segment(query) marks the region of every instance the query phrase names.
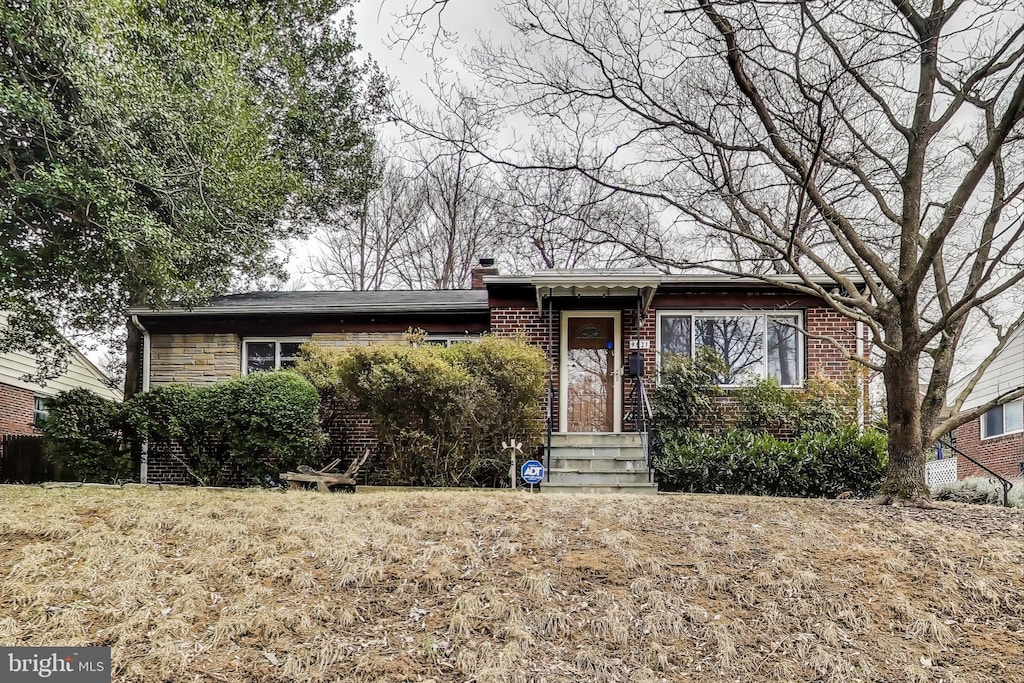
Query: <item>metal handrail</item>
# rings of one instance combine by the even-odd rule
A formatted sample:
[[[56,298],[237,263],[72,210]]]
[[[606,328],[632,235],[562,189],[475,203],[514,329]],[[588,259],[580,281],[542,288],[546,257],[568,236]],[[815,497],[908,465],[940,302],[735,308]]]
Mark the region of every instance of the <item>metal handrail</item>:
[[[649,481],[653,483],[653,473],[652,450],[650,446],[650,420],[653,415],[642,377],[635,377],[633,386],[630,393],[630,400],[634,425],[641,438],[641,444],[648,470]]]
[[[939,438],[938,443],[950,449],[957,455],[965,458],[986,472],[999,481],[1003,489],[1003,507],[1010,507],[1008,499],[1008,493],[1013,487],[1013,483],[995,472],[959,449],[949,441]]]

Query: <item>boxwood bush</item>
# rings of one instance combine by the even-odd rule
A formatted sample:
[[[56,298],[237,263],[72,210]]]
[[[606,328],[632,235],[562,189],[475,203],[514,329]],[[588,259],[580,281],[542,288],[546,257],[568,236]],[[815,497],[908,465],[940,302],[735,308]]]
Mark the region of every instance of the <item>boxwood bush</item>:
[[[721,360],[706,348],[693,358],[673,358],[662,368],[661,385],[653,398],[655,434],[654,457],[660,487],[667,490],[786,496],[832,497],[845,493],[862,496],[875,493],[881,481],[885,463],[885,435],[872,431],[862,435],[856,421],[859,386],[852,373],[847,381],[818,376],[809,378],[802,389],[785,389],[775,379],[762,379],[728,393],[735,410],[728,420],[717,398],[725,394],[715,383]]]
[[[107,483],[133,478],[133,465],[130,446],[124,437],[121,405],[86,389],[76,388],[61,392],[47,400],[48,416],[41,425],[45,455],[57,465],[74,473],[77,478],[87,481]]]
[[[716,434],[687,429],[662,443],[655,457],[659,483],[665,490],[801,497],[834,497],[846,493],[858,496],[868,496],[876,493],[884,474],[886,459],[886,436],[873,430],[861,433],[856,426],[849,425],[831,433],[807,433],[789,441],[779,439],[767,434],[732,428]]]
[[[317,389],[295,372],[256,373],[208,386],[169,385],[141,393],[118,405],[83,389],[60,393],[51,403],[50,415],[43,428],[46,447],[50,457],[89,480],[105,481],[135,477],[132,459],[145,441],[153,453],[163,450],[167,456],[177,458],[197,485],[218,485],[239,480],[256,486],[271,483],[280,472],[303,463],[318,463],[324,438],[319,426]],[[168,449],[172,442],[180,446],[180,453]]]

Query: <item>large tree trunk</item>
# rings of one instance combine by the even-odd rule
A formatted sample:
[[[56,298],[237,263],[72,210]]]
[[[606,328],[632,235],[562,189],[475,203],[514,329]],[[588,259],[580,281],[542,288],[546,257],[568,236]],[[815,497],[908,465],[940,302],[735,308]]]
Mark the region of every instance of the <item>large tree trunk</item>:
[[[922,426],[921,398],[919,391],[919,374],[916,358],[907,358],[890,354],[883,369],[883,378],[887,393],[888,441],[888,455],[889,461],[886,478],[880,490],[881,498],[885,503],[895,500],[920,500],[929,498],[930,494],[924,483],[924,467],[925,461]]]

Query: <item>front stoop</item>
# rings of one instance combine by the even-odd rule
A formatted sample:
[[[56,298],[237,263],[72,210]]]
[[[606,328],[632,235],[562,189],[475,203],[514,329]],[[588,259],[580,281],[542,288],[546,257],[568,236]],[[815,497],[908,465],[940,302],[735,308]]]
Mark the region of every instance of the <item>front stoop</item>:
[[[636,433],[569,433],[552,435],[550,467],[547,480],[540,487],[541,493],[599,493],[652,495],[657,493],[657,484],[652,482],[644,454],[640,435]]]

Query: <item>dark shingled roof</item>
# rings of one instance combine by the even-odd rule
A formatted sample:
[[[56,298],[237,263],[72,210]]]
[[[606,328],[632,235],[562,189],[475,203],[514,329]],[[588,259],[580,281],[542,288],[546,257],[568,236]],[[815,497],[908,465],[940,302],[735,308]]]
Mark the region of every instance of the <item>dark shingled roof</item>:
[[[167,309],[131,308],[130,313],[148,315],[185,315],[303,313],[384,313],[437,312],[484,312],[488,310],[488,297],[485,289],[471,290],[414,290],[392,291],[302,291],[256,292],[215,297],[206,304],[189,309],[177,305]]]

